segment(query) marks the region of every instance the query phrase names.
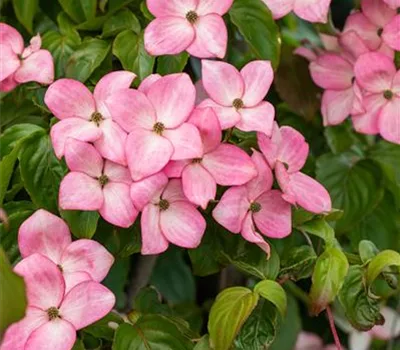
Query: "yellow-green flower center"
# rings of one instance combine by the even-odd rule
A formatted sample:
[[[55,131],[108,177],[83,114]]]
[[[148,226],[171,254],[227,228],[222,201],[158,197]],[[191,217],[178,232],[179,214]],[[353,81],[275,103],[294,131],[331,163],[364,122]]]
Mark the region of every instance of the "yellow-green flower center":
[[[244,107],[244,103],[243,103],[242,99],[236,98],[233,102],[232,104],[235,109],[238,110],[239,110]]]
[[[392,99],[394,94],[393,93],[391,90],[385,90],[383,94],[383,95],[385,99],[390,100]]]
[[[158,122],[154,124],[153,129],[154,132],[159,135],[163,135],[162,134],[165,129],[165,127],[163,123],[159,122]]]
[[[252,202],[250,205],[250,211],[254,213],[256,213],[260,211],[262,207],[260,203],[256,202]]]
[[[49,321],[53,320],[59,317],[60,317],[59,312],[59,310],[55,307],[51,307],[47,310],[48,318],[49,316]]]
[[[164,199],[161,199],[159,203],[160,210],[165,211],[169,208],[170,205],[168,201]]]
[[[105,120],[104,119],[101,113],[97,112],[94,112],[91,116],[90,121],[94,122],[97,126],[99,126],[101,122],[101,121]]]
[[[102,175],[99,177],[98,176],[98,180],[101,186],[103,187],[109,182],[109,178],[105,175],[104,174]]]
[[[197,21],[199,17],[197,13],[194,11],[190,11],[186,14],[186,18],[190,24],[195,24]]]

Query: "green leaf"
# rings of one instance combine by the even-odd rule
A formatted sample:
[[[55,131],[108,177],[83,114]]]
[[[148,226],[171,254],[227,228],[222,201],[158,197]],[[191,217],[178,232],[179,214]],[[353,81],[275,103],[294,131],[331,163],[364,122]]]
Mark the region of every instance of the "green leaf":
[[[30,1],[22,0],[13,0],[13,6],[15,13],[16,16],[18,20],[27,30],[30,34],[34,34],[33,31],[33,20],[36,13],[38,9],[38,0],[28,0]]]
[[[124,324],[124,320],[118,314],[114,312],[110,312],[110,313],[101,319],[85,328],[82,331],[91,335],[97,338],[101,338],[106,339],[112,341],[114,337],[115,330],[109,326],[110,321],[116,325]]]
[[[126,30],[118,34],[114,41],[112,51],[115,56],[120,60],[124,69],[131,71],[138,75],[139,82],[152,73],[155,60],[155,57],[150,56],[145,50],[144,45],[143,34],[138,35],[131,30]]]
[[[13,151],[4,157],[3,158],[0,162],[0,171],[1,175],[0,184],[0,205],[2,205],[6,194],[9,183],[10,183],[11,177],[14,171],[14,167],[18,157],[18,154],[20,149],[19,145],[13,149]]]
[[[318,257],[312,277],[312,284],[310,292],[311,308],[311,313],[317,315],[327,307],[336,297],[342,286],[348,270],[349,266],[347,259],[343,252],[337,248],[331,247],[326,249],[322,255]]]
[[[184,251],[173,247],[171,247],[167,252],[158,257],[157,262],[152,274],[150,281],[168,302],[174,304],[185,302],[195,301],[196,291],[195,286],[195,282],[189,267],[185,262],[183,256]]]
[[[266,5],[259,0],[235,0],[229,12],[231,20],[239,30],[257,58],[264,60],[270,60],[275,70],[278,67],[280,58],[280,42],[279,29]]]
[[[274,340],[277,332],[279,320],[278,312],[272,303],[265,300],[260,300],[257,306],[244,324],[235,340],[235,350],[253,350],[266,349]]]
[[[372,283],[387,267],[394,266],[400,267],[400,255],[398,252],[391,250],[385,250],[376,255],[371,261],[368,266],[366,278],[367,285],[370,286]]]
[[[367,331],[373,327],[376,323],[381,323],[382,318],[379,312],[380,308],[378,300],[370,298],[367,291],[364,286],[364,269],[360,266],[351,266],[345,280],[342,288],[338,296],[338,298],[345,312],[347,318],[353,327],[361,331]]]
[[[94,18],[96,14],[96,10],[97,2],[96,0],[58,0],[63,9],[75,22],[80,23],[86,20]]]
[[[70,57],[67,64],[66,69],[66,77],[75,79],[84,82],[89,78],[96,68],[98,68],[106,57],[110,49],[110,44],[106,41],[100,39],[92,38],[83,42],[77,49]]]
[[[353,131],[351,123],[346,122],[342,124],[334,126],[325,127],[324,132],[325,137],[329,146],[333,154],[339,154],[349,150],[352,146],[358,142],[358,140]]]
[[[53,212],[57,212],[58,204],[58,192],[60,182],[65,172],[65,168],[56,157],[53,151],[50,139],[47,134],[37,133],[32,137],[25,141],[25,146],[19,155],[21,176],[25,187],[31,198],[33,203],[39,208],[43,208]]]
[[[191,341],[185,337],[176,325],[165,317],[157,315],[144,315],[133,325],[128,324],[126,323],[119,326],[115,334],[114,341],[112,347],[113,350],[141,350],[152,349],[175,350],[189,350],[193,349],[193,345]]]
[[[207,334],[208,335],[204,335],[196,345],[193,350],[212,350],[209,343],[209,335]]]
[[[381,172],[378,166],[369,161],[363,160],[359,160],[359,156],[352,152],[348,152],[339,155],[327,154],[321,157],[317,161],[317,178],[327,189],[330,193],[334,207],[345,211],[342,217],[337,223],[335,228],[339,231],[348,231],[353,227],[365,216],[371,212],[382,197],[383,193],[382,189],[380,185]]]
[[[363,263],[367,263],[369,261],[379,253],[378,249],[373,242],[366,240],[362,240],[359,244],[359,251],[360,257]]]
[[[281,99],[287,103],[290,108],[298,114],[302,116],[307,120],[312,120],[317,117],[321,102],[318,96],[320,94],[320,90],[312,81],[309,71],[309,62],[302,57],[293,53],[294,48],[290,46],[283,46],[282,51],[281,60],[278,71],[276,72],[274,81],[276,89]]]
[[[212,347],[216,350],[229,350],[237,334],[256,306],[259,298],[258,294],[253,292],[247,288],[243,287],[234,287],[223,290],[217,297],[211,309],[209,317],[208,326]]]
[[[80,238],[84,238],[91,239],[96,232],[98,220],[100,216],[97,211],[75,211],[61,211],[61,216],[66,220],[71,231],[75,237]]]
[[[0,307],[2,311],[0,314],[0,336],[2,336],[6,328],[11,324],[21,319],[25,316],[25,310],[27,306],[27,300],[25,292],[25,284],[23,278],[14,273],[11,266],[8,261],[5,253],[0,246],[0,277],[1,281],[0,288]]]
[[[312,273],[317,257],[314,250],[311,246],[307,245],[297,246],[291,248],[285,256],[281,259],[281,265],[280,276],[282,277],[286,276],[295,281],[306,278],[310,277]]]
[[[306,232],[321,238],[325,241],[327,245],[332,245],[335,239],[335,232],[333,228],[323,219],[315,219],[305,223],[298,227],[296,228],[298,229]]]
[[[285,291],[280,284],[274,281],[270,280],[265,280],[256,284],[255,289],[254,287],[254,292],[257,293],[267,300],[274,304],[276,306],[282,317],[285,317],[287,306],[287,299]]]
[[[138,34],[140,33],[141,27],[138,19],[132,12],[127,9],[122,9],[105,21],[103,28],[102,37],[105,38],[112,37],[125,30],[131,30]]]
[[[139,312],[142,314],[154,314],[171,315],[172,313],[171,309],[166,305],[162,304],[161,300],[161,296],[155,288],[151,287],[147,287],[140,290],[134,301],[134,310]]]
[[[189,57],[189,53],[184,52],[178,55],[173,55],[159,56],[157,59],[157,72],[161,75],[165,75],[174,73],[178,73],[182,72],[186,65]]]

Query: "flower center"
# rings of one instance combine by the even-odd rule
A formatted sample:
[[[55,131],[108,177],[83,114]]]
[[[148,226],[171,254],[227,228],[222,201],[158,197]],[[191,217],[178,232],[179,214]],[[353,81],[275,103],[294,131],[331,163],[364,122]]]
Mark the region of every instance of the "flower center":
[[[201,163],[202,159],[203,158],[194,158],[193,160],[192,158],[192,163],[197,164]]]
[[[239,110],[244,107],[244,104],[242,100],[238,98],[236,98],[233,102],[232,104],[235,109],[238,110]]]
[[[154,132],[159,135],[163,135],[162,134],[165,129],[165,127],[163,123],[159,122],[158,122],[154,124],[153,129]]]
[[[383,94],[384,98],[388,100],[391,100],[393,97],[393,92],[390,90],[385,90]]]
[[[165,211],[169,208],[170,205],[168,201],[164,199],[161,199],[159,203],[160,210]]]
[[[109,182],[109,178],[105,175],[104,174],[102,175],[99,177],[98,176],[98,180],[101,186],[103,187]]]
[[[379,28],[377,31],[377,34],[380,38],[383,32],[383,28]]]
[[[400,7],[398,8],[397,9],[397,14],[400,14]]]
[[[63,272],[63,267],[59,264],[57,264],[58,269],[62,272]]]
[[[254,213],[256,213],[260,211],[261,209],[262,208],[260,203],[256,202],[252,202],[250,205],[250,211]]]
[[[59,312],[59,310],[55,307],[51,307],[47,310],[48,318],[49,316],[49,321],[53,320],[59,317],[60,317]]]
[[[97,112],[94,112],[91,116],[90,121],[94,122],[97,126],[99,126],[101,121],[104,120],[104,119],[101,113]]]
[[[195,24],[197,21],[199,17],[198,14],[194,11],[189,11],[186,15],[186,17],[187,21],[191,24]]]

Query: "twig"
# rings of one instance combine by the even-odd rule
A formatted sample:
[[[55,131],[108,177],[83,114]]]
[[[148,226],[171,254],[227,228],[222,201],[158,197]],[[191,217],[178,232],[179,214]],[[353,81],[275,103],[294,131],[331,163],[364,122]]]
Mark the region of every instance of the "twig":
[[[332,334],[337,348],[337,350],[342,350],[342,348],[338,334],[336,329],[332,312],[330,306],[328,305],[326,309],[326,311],[328,318]]]

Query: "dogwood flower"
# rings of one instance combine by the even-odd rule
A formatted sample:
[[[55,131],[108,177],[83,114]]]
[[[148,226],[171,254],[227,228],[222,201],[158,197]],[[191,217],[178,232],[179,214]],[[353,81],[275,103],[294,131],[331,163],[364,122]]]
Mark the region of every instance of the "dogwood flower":
[[[107,221],[117,226],[124,227],[130,227],[134,222],[138,213],[130,199],[130,185],[132,182],[128,169],[125,167],[107,160],[104,161],[97,150],[91,144],[70,138],[66,141],[65,148],[65,160],[71,172],[64,177],[60,185],[59,196],[59,206],[65,210],[98,210],[101,216]]]
[[[240,72],[233,66],[225,62],[206,60],[202,60],[202,83],[210,98],[203,101],[199,106],[202,107],[212,107],[217,115],[222,129],[226,129],[234,126],[243,131],[259,131],[269,135],[271,134],[275,111],[273,106],[268,102],[262,100],[269,90],[273,80],[273,71],[270,61],[254,61],[247,64]]]
[[[366,112],[358,117],[363,123],[367,124],[369,133],[374,134],[379,133],[385,140],[395,143],[400,144],[400,71],[397,71],[393,60],[380,53],[368,53],[361,56],[355,64],[355,73],[358,84],[364,89],[363,98],[363,102]]]
[[[220,0],[216,1],[204,0],[147,0],[147,5],[149,10],[156,18],[149,24],[145,30],[144,36],[145,48],[152,55],[173,55],[178,54],[186,50],[190,55],[202,58],[207,58],[216,57],[223,58],[226,52],[228,36],[226,26],[222,17],[231,7],[233,0]]]
[[[11,325],[7,330],[0,348],[2,350],[25,350],[48,349],[71,350],[76,339],[76,331],[81,329],[97,321],[110,312],[115,303],[115,298],[112,292],[97,282],[87,281],[78,284],[66,294],[63,276],[57,265],[47,258],[39,254],[33,254],[24,259],[15,266],[14,271],[23,277],[27,288],[28,307],[24,318],[18,322]]]
[[[400,51],[400,15],[396,15],[384,28],[382,34],[382,38],[387,45],[392,49],[398,51]]]
[[[272,238],[283,238],[287,236],[291,233],[291,208],[290,204],[283,200],[281,191],[272,189],[273,177],[271,170],[261,154],[254,149],[252,159],[257,168],[258,174],[255,178],[249,181],[246,185],[230,187],[224,194],[218,204],[213,211],[212,215],[217,222],[230,231],[234,233],[241,233],[244,239],[248,241],[256,244],[269,255],[270,253],[270,246],[262,237],[258,232]]]
[[[192,124],[186,122],[194,107],[195,97],[195,87],[186,73],[168,75],[163,77],[154,76],[146,82],[146,85],[141,85],[142,91],[127,89],[121,91],[111,96],[110,110],[114,120],[125,130],[129,133],[125,146],[128,165],[134,182],[161,171],[170,160],[177,160],[198,158],[203,155],[202,143],[198,129]]]
[[[109,97],[121,89],[128,89],[136,75],[127,71],[115,71],[104,76],[97,84],[92,94],[86,86],[80,82],[72,79],[59,79],[48,88],[44,99],[46,104],[53,114],[61,121],[54,125],[51,130],[51,138],[56,157],[61,158],[65,152],[65,145],[67,138],[71,137],[82,141],[93,142],[95,146],[103,157],[119,164],[126,165],[125,148],[125,144],[127,135],[112,119],[109,110]]]
[[[400,0],[383,0],[386,4],[390,6],[391,8],[396,10],[396,9],[400,8]]]
[[[270,138],[262,133],[257,133],[258,144],[270,167],[275,170],[275,174],[278,182],[283,192],[283,198],[288,202],[295,205],[296,204],[313,213],[317,214],[331,211],[331,201],[329,193],[322,185],[312,178],[300,172],[306,161],[309,151],[309,147],[303,136],[296,130],[287,126],[280,127],[275,123],[273,132]]]
[[[194,248],[199,245],[204,234],[206,226],[206,221],[193,204],[184,195],[181,181],[177,179],[168,180],[167,176],[161,172],[146,178],[138,182],[134,182],[131,186],[131,198],[136,208],[142,212],[141,221],[142,245],[141,253],[145,255],[163,253],[168,247],[169,243],[186,248]]]
[[[292,11],[298,16],[303,19],[310,22],[318,22],[327,23],[327,17],[331,0],[266,0],[262,0],[268,7],[271,11],[275,19],[278,19],[286,15]]]
[[[215,198],[216,194],[217,184],[224,186],[243,185],[257,175],[257,171],[250,157],[245,152],[235,145],[225,143],[221,143],[222,132],[217,118],[214,112],[211,108],[202,109],[198,108],[194,110],[188,121],[196,126],[199,130],[202,137],[204,153],[201,157],[188,160],[176,161],[171,161],[164,170],[165,174],[170,177],[182,178],[183,190],[186,197],[193,203],[200,206],[204,209],[207,207],[209,201]]]
[[[0,23],[0,49],[1,53],[0,60],[0,91],[9,91],[13,89],[19,84],[33,81],[47,85],[52,83],[54,79],[54,66],[53,59],[49,51],[41,49],[41,38],[39,34],[32,38],[29,46],[24,49],[24,42],[22,37],[16,29],[4,23]]]
[[[311,333],[303,331],[301,331],[298,336],[296,342],[294,350],[337,350],[337,348],[335,344],[324,345],[322,340],[318,335]]]
[[[113,257],[102,245],[95,241],[87,239],[80,239],[72,242],[70,232],[67,225],[63,220],[46,210],[40,209],[23,222],[19,229],[18,238],[18,245],[22,257],[25,258],[36,253],[38,253],[48,258],[58,266],[63,275],[65,282],[66,294],[75,286],[81,282],[91,280],[101,282],[106,276],[114,261]]]

